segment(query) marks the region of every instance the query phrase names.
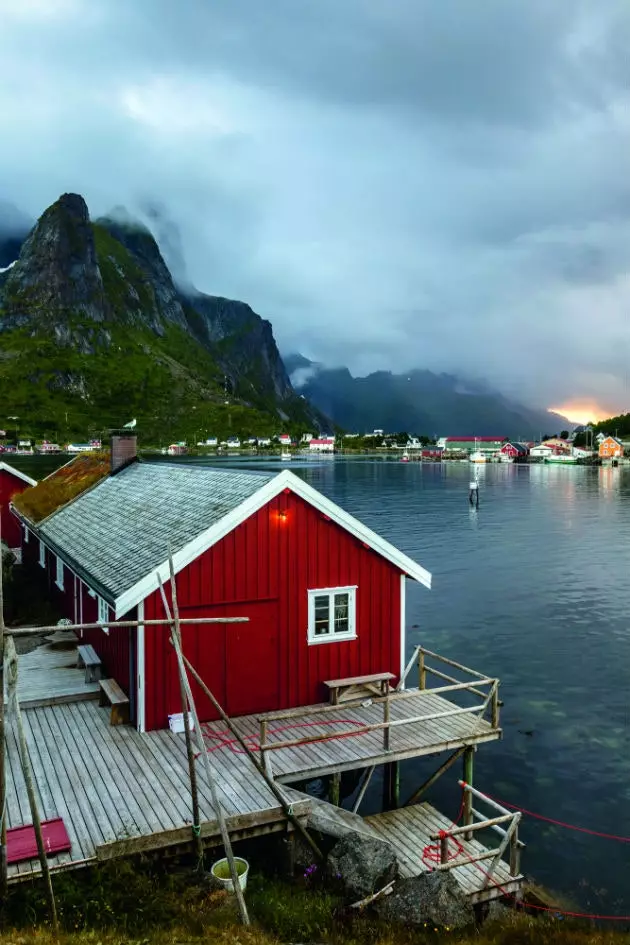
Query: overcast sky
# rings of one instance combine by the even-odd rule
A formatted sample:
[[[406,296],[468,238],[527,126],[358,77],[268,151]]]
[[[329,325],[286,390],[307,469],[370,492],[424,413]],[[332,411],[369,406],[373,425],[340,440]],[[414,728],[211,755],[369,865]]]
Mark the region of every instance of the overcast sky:
[[[362,372],[379,368],[402,370],[415,366],[484,376],[542,405],[579,399],[593,400],[609,410],[630,409],[630,2],[620,0],[0,0],[0,197],[36,216],[64,190],[84,193],[94,217],[119,203],[135,210],[156,204],[179,226],[189,278],[202,290],[243,299],[272,321],[281,348]]]

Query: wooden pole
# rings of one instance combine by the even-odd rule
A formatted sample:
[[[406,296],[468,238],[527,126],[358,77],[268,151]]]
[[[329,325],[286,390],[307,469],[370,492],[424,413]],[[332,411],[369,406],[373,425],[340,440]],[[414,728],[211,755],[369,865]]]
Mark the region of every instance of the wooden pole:
[[[193,836],[193,841],[197,855],[197,870],[203,870],[204,860],[204,850],[200,827],[200,814],[198,788],[194,755],[190,727],[190,710],[183,681],[179,672],[180,692],[183,715],[186,748],[191,792],[191,799],[193,822],[192,828]],[[160,581],[160,589],[165,613],[169,619],[172,617],[161,580]],[[182,642],[180,637],[180,647]]]
[[[427,779],[423,783],[409,798],[403,806],[410,806],[417,802],[420,798],[464,753],[465,748],[458,749]]]
[[[474,747],[475,746],[467,746],[464,751],[463,770],[463,779],[466,784],[473,788]],[[472,811],[472,792],[464,790],[464,806],[463,813],[464,825],[469,826],[472,822],[473,818]],[[465,840],[472,840],[472,832],[465,833]]]
[[[400,805],[400,771],[398,762],[389,762],[384,765],[384,780],[383,784],[384,792],[384,808],[387,810],[397,809]]]
[[[22,637],[58,631],[61,627],[57,624],[48,626],[21,628],[5,628],[5,636]],[[235,617],[233,618],[182,618],[179,624],[226,624],[250,622],[248,617]],[[172,619],[154,619],[127,621],[115,621],[115,627],[120,628],[135,628],[139,627],[172,625],[176,622]],[[112,620],[105,622],[99,622],[72,624],[64,624],[62,630],[67,631],[95,629],[102,629],[113,624]]]
[[[263,756],[269,753],[261,752],[261,761],[244,739],[239,731],[194,667],[184,654],[183,661],[191,675],[211,702],[222,720],[227,726],[243,751],[249,758],[265,781],[267,785],[282,807],[285,814],[319,860],[323,862],[323,854],[315,842],[306,830],[299,819],[293,815],[291,806],[274,780],[267,773]],[[267,719],[261,718],[261,739],[266,737]]]
[[[55,899],[43,837],[32,775],[32,771],[17,692],[18,672],[17,654],[13,640],[9,638],[7,642],[7,662],[9,666],[8,680],[16,718],[21,763],[37,845],[40,866],[50,906],[53,930],[58,934],[58,920]]]
[[[362,785],[352,808],[352,813],[357,813],[359,807],[364,797],[377,765],[373,765],[366,769]]]
[[[248,913],[240,883],[240,878],[237,871],[230,839],[225,820],[224,813],[217,795],[215,783],[202,733],[195,703],[183,660],[183,654],[180,642],[181,637],[175,575],[172,555],[169,550],[169,565],[174,624],[171,627],[171,637],[176,651],[180,676],[193,717],[198,748],[204,764],[206,779],[209,785],[212,803],[219,825],[225,852],[242,923],[246,926],[250,924]]]
[[[335,772],[330,776],[329,795],[330,803],[338,807],[340,806],[341,780],[341,775],[339,772]]]
[[[426,680],[425,657],[424,651],[419,647],[418,650],[418,665],[419,681],[418,688],[423,691],[426,687]]]
[[[0,814],[1,818],[0,827],[0,895],[2,902],[6,902],[8,891],[7,858],[7,822],[6,807],[7,802],[6,779],[6,770],[5,765],[6,755],[5,721],[4,702],[5,682],[4,677],[5,635],[3,570],[2,560],[2,536],[0,527]]]

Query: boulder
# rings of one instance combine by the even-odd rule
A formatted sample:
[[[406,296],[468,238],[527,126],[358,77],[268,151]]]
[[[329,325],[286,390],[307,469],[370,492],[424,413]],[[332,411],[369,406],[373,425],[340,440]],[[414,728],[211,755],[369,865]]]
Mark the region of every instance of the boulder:
[[[327,877],[337,884],[342,886],[349,899],[354,901],[367,897],[398,877],[398,864],[392,845],[380,839],[357,834],[350,834],[340,839],[329,853],[326,866]]]
[[[451,872],[434,872],[400,880],[396,884],[391,895],[382,898],[375,903],[375,908],[382,919],[408,926],[423,927],[426,923],[436,928],[462,928],[473,924],[475,920],[474,909]]]

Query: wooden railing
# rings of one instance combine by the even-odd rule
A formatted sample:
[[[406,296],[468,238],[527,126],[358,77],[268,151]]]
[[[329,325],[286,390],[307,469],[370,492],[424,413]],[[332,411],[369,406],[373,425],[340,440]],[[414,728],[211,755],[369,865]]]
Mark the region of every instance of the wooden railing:
[[[439,678],[448,681],[446,685],[433,687],[429,690],[432,695],[469,694],[475,698],[475,704],[466,706],[455,705],[451,708],[403,718],[392,718],[392,708],[411,699],[418,699],[418,689],[409,689],[392,691],[381,697],[372,695],[368,700],[361,698],[343,703],[344,710],[369,706],[382,706],[382,720],[358,725],[343,737],[357,736],[375,732],[383,732],[382,748],[385,753],[391,750],[391,732],[397,728],[469,714],[476,715],[479,721],[483,720],[490,706],[492,728],[498,728],[499,720],[498,680],[478,673],[421,647],[417,647],[402,677],[402,682],[406,679],[413,665],[417,663],[419,670],[419,690],[426,690],[426,674],[431,673]],[[303,720],[313,716],[339,715],[340,709],[339,705],[316,705],[277,712],[260,717],[259,747],[263,760],[268,752],[297,747],[331,739],[334,735],[329,730],[299,737],[269,740],[269,725],[276,721]],[[472,679],[461,681],[426,664],[427,655],[470,675]]]
[[[482,870],[484,876],[483,889],[489,885],[499,862],[509,848],[509,870],[511,878],[520,876],[520,863],[521,851],[525,845],[518,837],[518,828],[522,816],[520,812],[510,812],[481,792],[464,782],[458,781],[468,798],[475,798],[489,806],[499,816],[487,817],[474,808],[471,803],[464,805],[464,826],[456,827],[430,835],[432,840],[440,840],[440,863],[436,868],[440,870],[447,870],[490,859],[492,861],[489,867]],[[470,840],[475,832],[490,830],[499,834],[502,839],[497,848],[479,853],[464,853],[458,858],[449,860],[450,850],[449,841],[460,836]]]
[[[480,717],[484,717],[487,706],[491,705],[491,723],[493,728],[499,728],[499,712],[501,704],[499,697],[499,680],[495,678],[489,678],[449,658],[440,655],[422,646],[417,646],[407,664],[396,690],[400,692],[412,672],[417,665],[418,679],[418,687],[421,691],[430,688],[431,693],[438,693],[444,691],[444,687],[427,687],[427,674],[454,685],[459,685],[462,689],[484,700]],[[427,662],[427,657],[444,665],[450,667],[471,678],[464,682],[452,675],[434,667]],[[490,690],[486,691],[483,687],[490,684]]]

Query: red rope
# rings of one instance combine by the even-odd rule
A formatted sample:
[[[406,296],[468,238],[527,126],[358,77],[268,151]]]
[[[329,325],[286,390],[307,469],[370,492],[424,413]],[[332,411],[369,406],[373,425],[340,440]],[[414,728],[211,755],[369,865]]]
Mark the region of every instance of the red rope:
[[[431,844],[424,847],[421,859],[426,863],[429,862],[441,863],[441,843]],[[456,818],[446,830],[440,830],[439,835],[441,839],[449,835],[449,831],[456,827],[463,814],[466,793],[462,792],[462,800],[459,811]],[[454,844],[452,855],[450,849],[450,843],[446,861],[457,858],[464,850],[460,841],[455,838],[451,837],[450,842]]]
[[[269,735],[279,734],[284,732],[302,728],[307,728],[321,726],[331,726],[340,724],[358,727],[359,731],[355,730],[340,732],[334,732],[318,740],[325,741],[347,738],[362,734],[365,729],[365,724],[355,720],[343,719],[322,720],[311,722],[301,722],[275,728],[268,731]],[[207,752],[211,753],[225,748],[236,754],[245,754],[244,749],[239,744],[237,739],[228,737],[231,733],[227,730],[216,731],[209,729],[207,722],[201,726]],[[242,735],[243,740],[252,751],[260,750],[260,741],[258,736],[254,734]],[[199,758],[199,752],[194,756]],[[208,742],[215,743],[207,745]]]
[[[479,863],[473,859],[460,842],[456,838],[452,838],[457,848],[457,855],[463,854],[475,868],[479,870],[491,883],[493,888],[499,889],[503,896],[514,901],[518,907],[572,918],[589,919],[597,921],[614,921],[630,923],[630,915],[619,916],[579,912],[521,902],[492,877]],[[538,815],[496,799],[487,794],[486,796],[507,807],[570,829],[579,830],[596,835],[626,842],[630,842],[628,838],[620,837],[573,826]],[[425,860],[425,854],[429,851],[427,859],[435,861],[434,851],[435,845],[424,848],[422,859]],[[449,829],[455,827],[462,816],[464,805],[463,798],[459,813]],[[448,835],[448,830],[440,832],[440,837]],[[437,862],[440,862],[438,845],[438,853]]]
[[[486,797],[507,808],[523,813],[536,819],[540,820],[568,829],[607,839],[625,843],[630,843],[630,837],[616,835],[594,830],[560,821],[525,809],[496,798],[484,792]]]

